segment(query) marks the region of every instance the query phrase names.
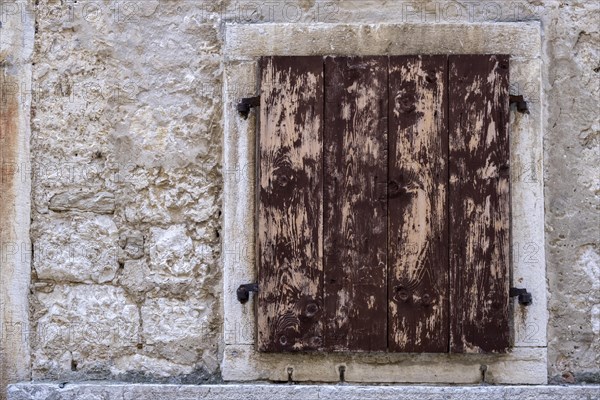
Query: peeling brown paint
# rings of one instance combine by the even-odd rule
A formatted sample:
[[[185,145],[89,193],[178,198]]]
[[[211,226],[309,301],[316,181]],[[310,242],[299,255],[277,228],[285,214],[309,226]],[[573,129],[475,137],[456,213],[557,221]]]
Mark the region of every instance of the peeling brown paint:
[[[450,56],[449,71],[450,123],[450,210],[450,303],[451,311],[450,352],[505,352],[509,346],[509,278],[510,236],[509,159],[509,56],[499,55],[467,55],[463,56]]]
[[[389,346],[391,351],[414,352],[448,352],[448,276],[447,177],[448,140],[447,111],[447,56],[403,56],[390,58],[390,142],[389,174],[392,189],[389,202],[389,243],[388,247],[390,274],[388,285],[389,315]]]
[[[508,349],[508,251],[509,241],[508,56],[402,56],[398,57],[273,57],[263,59],[262,78],[258,225],[259,275],[258,346],[262,351],[315,350],[344,351],[458,352],[502,352]]]
[[[326,89],[325,94],[324,162],[324,284],[326,347],[335,351],[385,351],[387,346],[387,201],[380,187],[385,187],[387,179],[387,111],[388,57],[326,57],[325,62]]]
[[[257,148],[259,153],[259,200],[257,210],[257,239],[259,280],[258,309],[258,348],[263,351],[292,351],[321,349],[323,345],[322,308],[322,162],[323,68],[322,58],[269,57],[262,60],[262,77],[260,117],[261,134]]]

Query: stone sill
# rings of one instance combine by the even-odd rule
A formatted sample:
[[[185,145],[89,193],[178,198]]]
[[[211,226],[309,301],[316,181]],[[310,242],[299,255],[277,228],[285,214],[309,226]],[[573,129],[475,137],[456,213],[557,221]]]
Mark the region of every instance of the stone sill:
[[[193,400],[197,399],[218,400],[240,399],[249,400],[311,400],[315,399],[348,400],[414,400],[444,400],[448,399],[473,400],[517,399],[522,400],[596,400],[600,399],[600,385],[568,386],[418,386],[361,386],[348,384],[326,385],[266,384],[183,385],[149,384],[133,384],[109,382],[80,383],[67,384],[61,389],[58,383],[21,383],[8,386],[8,400],[40,400],[51,399],[56,400],[95,399],[110,400],[114,399],[125,400],[143,399],[148,400]]]

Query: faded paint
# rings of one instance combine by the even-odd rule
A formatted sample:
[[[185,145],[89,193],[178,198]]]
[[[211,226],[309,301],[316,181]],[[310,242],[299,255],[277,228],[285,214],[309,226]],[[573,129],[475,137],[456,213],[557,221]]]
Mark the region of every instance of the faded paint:
[[[457,178],[450,178],[449,199],[449,212],[451,313],[450,352],[507,352],[510,346],[509,323],[510,219],[509,167],[510,162],[509,123],[509,55],[462,55],[449,57],[450,137],[450,175]],[[486,176],[489,169],[499,172],[491,178]],[[478,146],[473,148],[473,137],[478,137]],[[474,86],[480,89],[473,91]]]
[[[326,349],[336,351],[385,351],[387,347],[387,294],[385,288],[387,276],[386,244],[387,240],[387,202],[381,191],[387,180],[387,85],[388,57],[326,57],[324,61],[326,82],[325,94],[324,163],[324,268],[323,284],[325,307]],[[345,118],[340,110],[349,109],[350,119]]]
[[[448,92],[447,74],[448,58],[444,56],[402,56],[390,58],[390,140],[389,177],[390,183],[388,227],[389,231],[388,254],[390,265],[390,276],[388,287],[390,311],[389,316],[389,346],[392,351],[419,352],[448,352],[449,309],[448,304],[448,223],[447,219],[448,141]]]
[[[271,57],[262,59],[261,114],[261,134],[257,141],[259,155],[258,198],[256,225],[257,235],[259,290],[257,301],[259,337],[256,345],[263,351],[315,350],[323,346],[322,299],[322,250],[322,157],[323,67],[321,57],[299,60],[292,57]]]

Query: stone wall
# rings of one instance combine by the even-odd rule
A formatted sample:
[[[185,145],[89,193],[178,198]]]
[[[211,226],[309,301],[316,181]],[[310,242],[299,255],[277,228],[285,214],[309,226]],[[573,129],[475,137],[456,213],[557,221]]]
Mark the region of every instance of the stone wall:
[[[550,319],[548,324],[549,380],[556,383],[600,382],[600,305],[599,132],[600,61],[598,56],[600,7],[596,1],[576,0],[460,2],[448,1],[303,0],[269,1],[129,1],[42,0],[21,2],[22,7],[33,7],[36,18],[32,94],[32,229],[33,254],[30,305],[31,378],[67,380],[92,379],[197,383],[218,381],[222,337],[220,209],[224,173],[220,167],[223,136],[222,95],[223,22],[256,23],[283,22],[475,22],[541,20],[543,28],[544,69],[546,242],[533,245],[546,247]]]
[[[33,272],[31,357],[32,379],[123,379],[136,381],[207,382],[218,378],[220,328],[221,324],[219,253],[221,177],[221,56],[218,23],[203,20],[202,6],[181,11],[178,2],[63,2],[45,0],[38,3],[33,79],[36,90],[32,115],[33,204],[32,209]]]

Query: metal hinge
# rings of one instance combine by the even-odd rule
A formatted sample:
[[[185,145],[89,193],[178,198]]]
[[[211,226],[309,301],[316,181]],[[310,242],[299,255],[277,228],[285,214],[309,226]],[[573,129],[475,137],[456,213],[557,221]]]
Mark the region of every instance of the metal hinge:
[[[516,104],[517,110],[518,111],[522,113],[526,113],[529,114],[528,103],[523,99],[525,98],[521,95],[509,95],[509,103],[512,104]]]
[[[527,289],[517,288],[510,288],[509,296],[512,297],[517,297],[518,295],[518,300],[519,304],[527,306],[531,305],[533,301],[532,296],[532,294],[527,292]]]
[[[258,107],[260,106],[260,96],[254,96],[256,97],[242,98],[240,101],[237,106],[237,110],[244,119],[247,119],[251,108]]]
[[[250,284],[243,284],[239,286],[236,292],[238,301],[243,304],[245,304],[249,299],[250,292],[258,292],[258,284],[254,283]]]

